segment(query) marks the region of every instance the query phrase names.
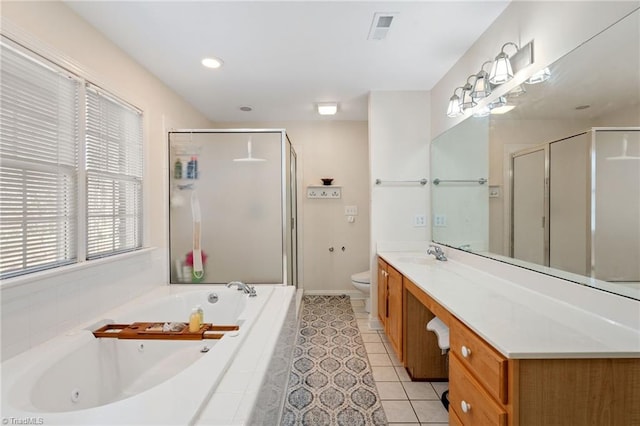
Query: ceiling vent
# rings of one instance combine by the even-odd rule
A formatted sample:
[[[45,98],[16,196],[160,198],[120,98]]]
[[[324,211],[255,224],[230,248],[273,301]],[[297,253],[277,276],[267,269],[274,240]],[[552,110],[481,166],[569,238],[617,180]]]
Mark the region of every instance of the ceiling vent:
[[[379,12],[374,14],[373,20],[371,26],[367,40],[384,40],[393,22],[397,15],[397,13],[391,13]]]

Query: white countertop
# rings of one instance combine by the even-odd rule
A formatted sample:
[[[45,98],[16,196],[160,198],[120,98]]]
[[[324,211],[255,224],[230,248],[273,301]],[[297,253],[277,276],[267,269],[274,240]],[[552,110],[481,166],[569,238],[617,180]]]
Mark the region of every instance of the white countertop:
[[[461,321],[508,358],[520,359],[547,358],[640,358],[640,301],[619,300],[631,314],[631,322],[618,321],[610,315],[611,305],[599,312],[580,304],[580,298],[585,291],[594,292],[599,290],[585,289],[570,283],[558,283],[564,286],[577,286],[563,288],[562,293],[575,292],[576,302],[567,302],[540,288],[532,289],[521,283],[517,283],[451,259],[445,262],[439,261],[421,251],[382,251],[377,254],[385,260]],[[618,302],[609,295],[589,294],[590,299],[603,297],[603,305]],[[637,311],[638,322],[634,322]]]

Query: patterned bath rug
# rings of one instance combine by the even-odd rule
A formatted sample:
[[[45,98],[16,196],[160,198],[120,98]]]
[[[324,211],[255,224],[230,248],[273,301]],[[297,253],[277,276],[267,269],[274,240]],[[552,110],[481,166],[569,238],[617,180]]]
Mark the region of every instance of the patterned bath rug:
[[[353,426],[387,425],[386,417],[379,398],[365,349],[350,302],[349,296],[304,296],[302,311],[283,415],[283,426],[303,425],[308,426],[322,426],[326,425]]]

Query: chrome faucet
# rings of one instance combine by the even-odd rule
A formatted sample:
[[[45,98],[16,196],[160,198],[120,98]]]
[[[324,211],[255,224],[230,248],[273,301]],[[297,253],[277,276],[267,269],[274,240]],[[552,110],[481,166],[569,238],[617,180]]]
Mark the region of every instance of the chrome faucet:
[[[249,295],[249,297],[255,297],[257,294],[255,289],[256,288],[252,286],[239,281],[233,281],[226,284],[226,286],[227,287],[237,286],[238,291],[244,291],[244,293]]]
[[[434,255],[437,260],[442,261],[447,261],[447,259],[443,251],[442,251],[441,247],[433,245],[430,245],[427,251],[427,255]]]

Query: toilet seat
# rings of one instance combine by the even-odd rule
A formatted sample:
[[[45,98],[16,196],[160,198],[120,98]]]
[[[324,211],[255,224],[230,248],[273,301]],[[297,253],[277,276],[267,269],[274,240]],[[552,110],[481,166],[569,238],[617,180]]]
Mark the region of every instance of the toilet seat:
[[[352,282],[354,282],[362,284],[370,285],[370,271],[365,271],[363,272],[357,273],[352,275],[351,278]]]

